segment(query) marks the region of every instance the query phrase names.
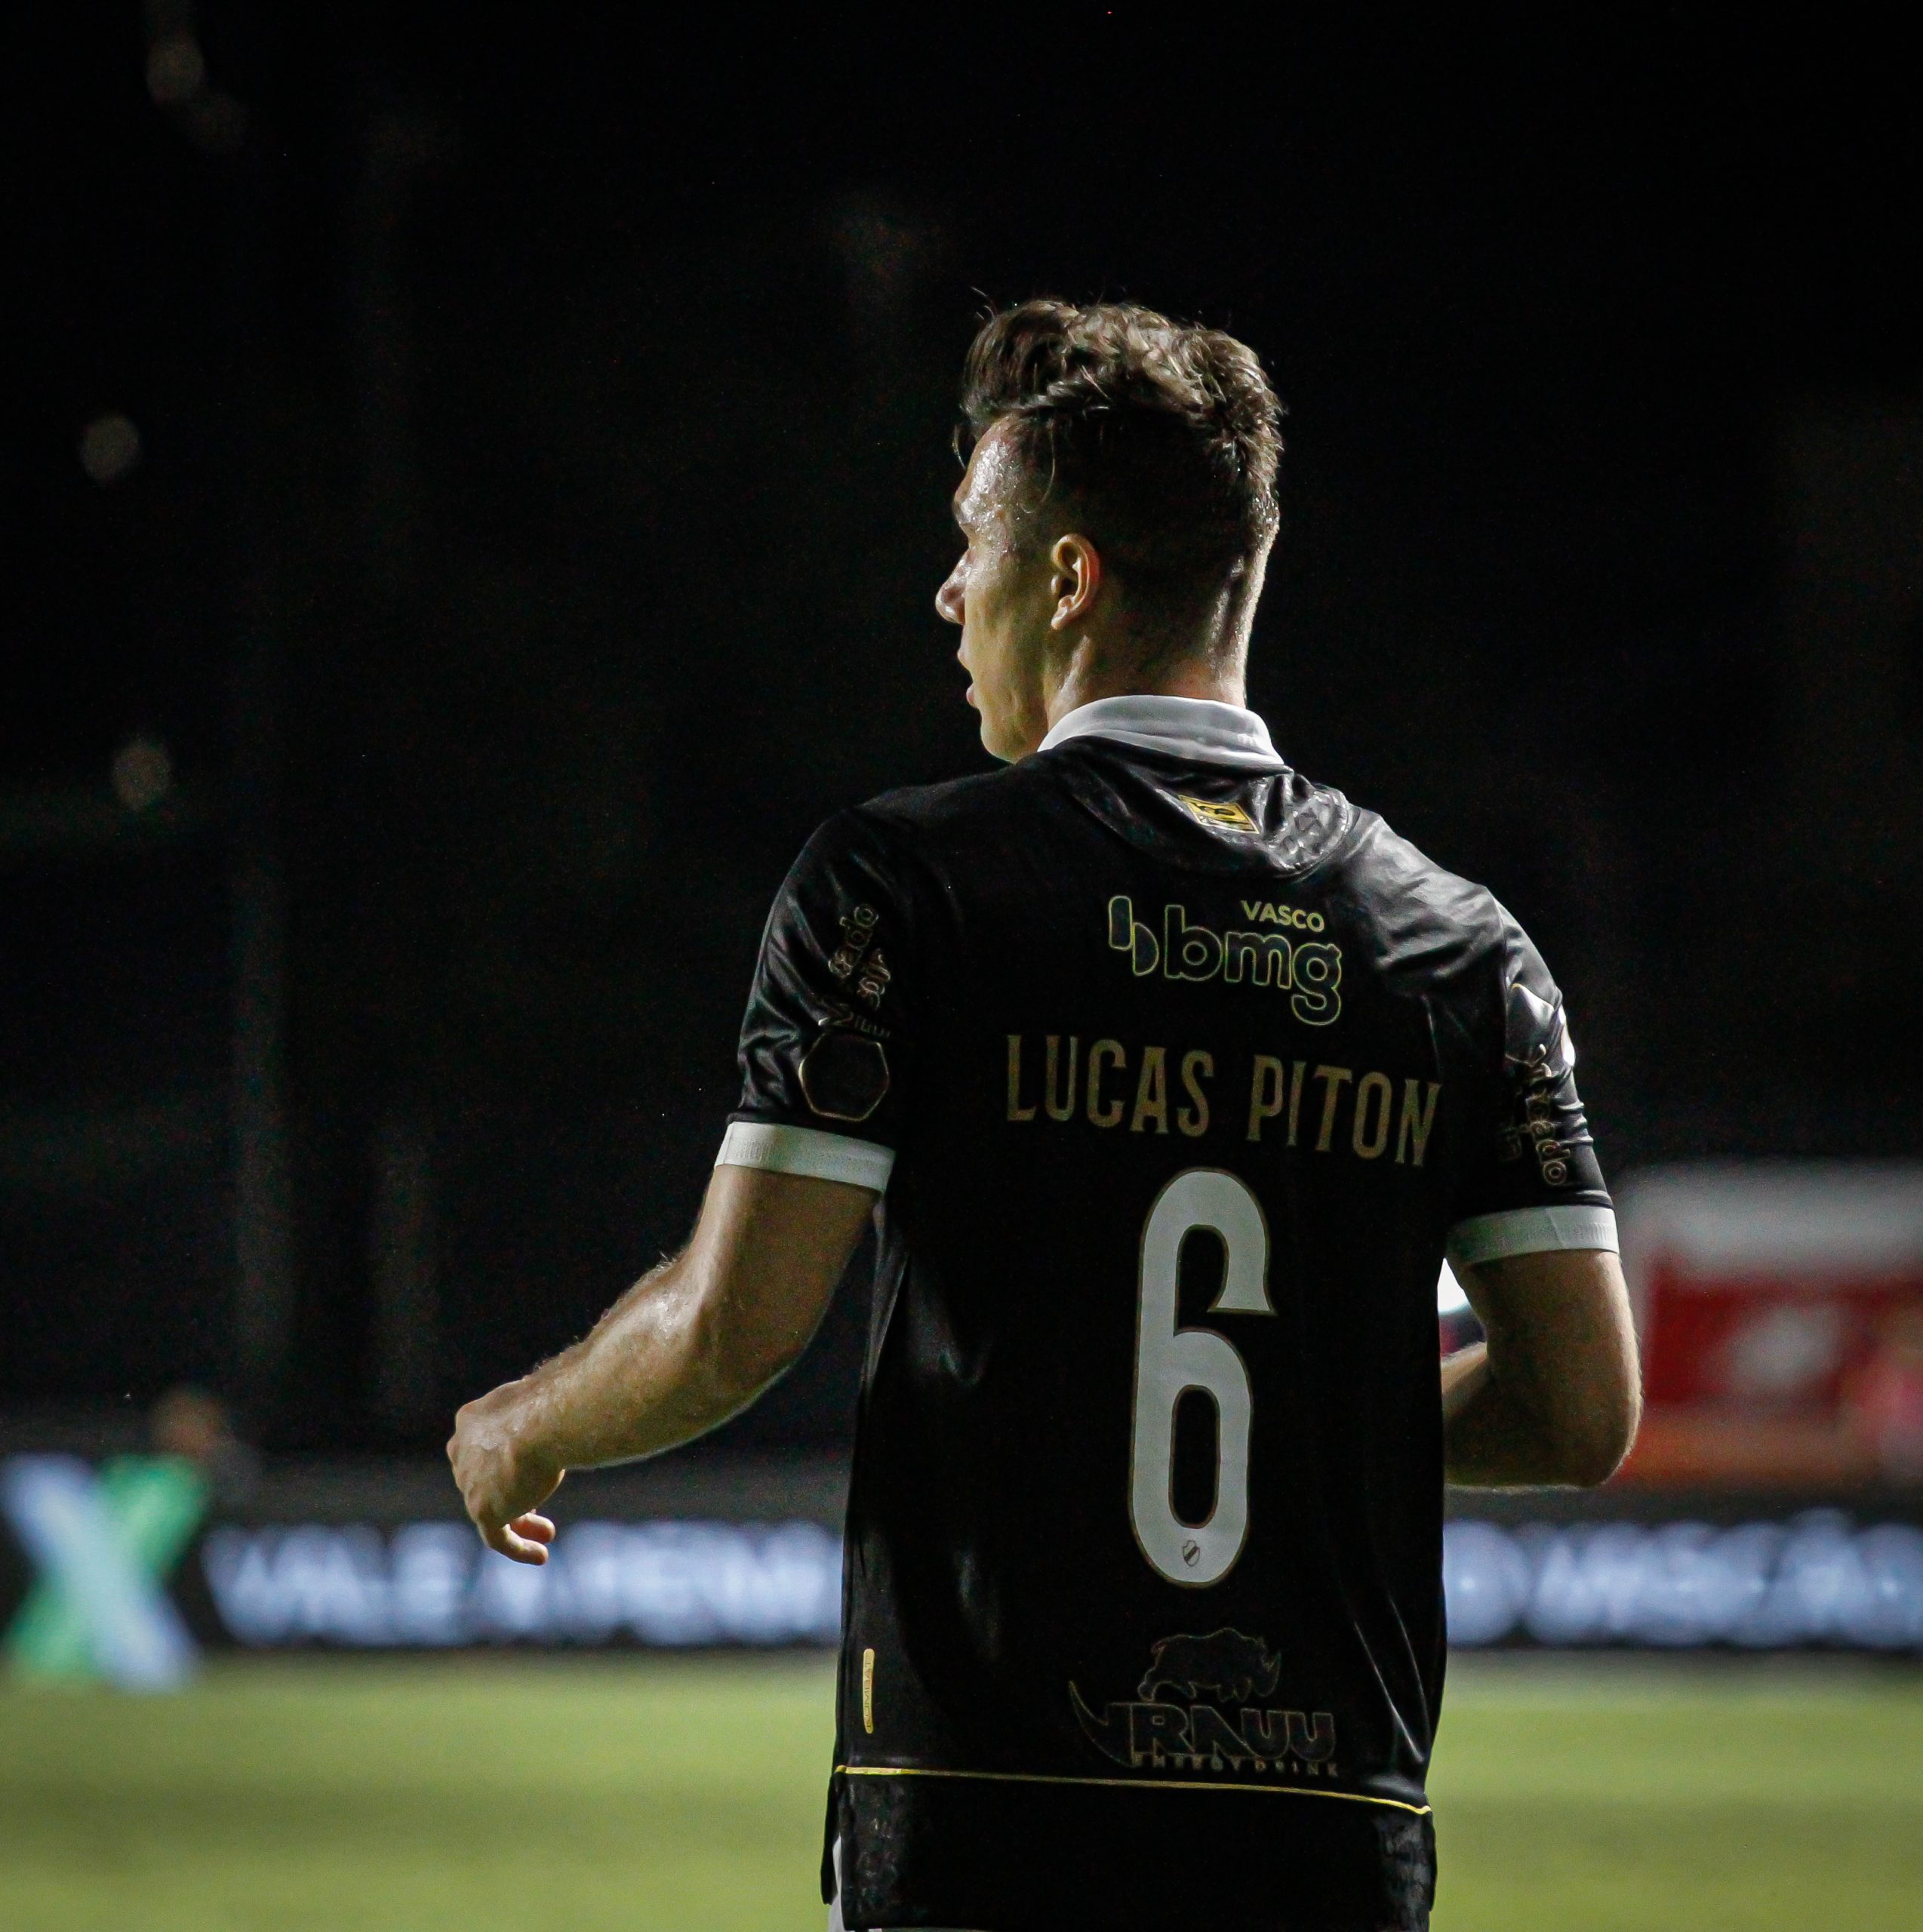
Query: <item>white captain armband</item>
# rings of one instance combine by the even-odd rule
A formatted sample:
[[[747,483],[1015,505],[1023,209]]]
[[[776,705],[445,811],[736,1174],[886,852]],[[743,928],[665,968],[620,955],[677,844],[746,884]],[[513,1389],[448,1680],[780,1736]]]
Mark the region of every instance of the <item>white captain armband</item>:
[[[894,1150],[878,1144],[811,1128],[769,1123],[735,1121],[728,1126],[715,1163],[838,1182],[885,1193],[896,1156]]]
[[[1457,1269],[1534,1253],[1582,1250],[1619,1251],[1615,1214],[1611,1208],[1573,1204],[1531,1206],[1474,1217],[1459,1223],[1448,1232],[1446,1251],[1451,1267]]]

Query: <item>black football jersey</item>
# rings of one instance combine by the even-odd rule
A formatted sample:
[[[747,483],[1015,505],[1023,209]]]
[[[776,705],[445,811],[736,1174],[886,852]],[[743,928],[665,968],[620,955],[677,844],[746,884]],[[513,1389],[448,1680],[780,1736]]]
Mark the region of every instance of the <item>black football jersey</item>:
[[[1435,1287],[1447,1243],[1469,1260],[1546,1247],[1614,1246],[1558,992],[1530,941],[1488,891],[1441,870],[1368,811],[1285,767],[1254,771],[1081,735],[989,776],[888,795],[829,821],[796,863],[770,918],[742,1041],[745,1089],[722,1158],[876,1186],[879,1256],[847,1525],[844,1646],[829,1832],[840,1841],[841,1909],[850,1927],[1409,1927],[1426,1923],[1434,1852],[1424,1783],[1443,1680],[1442,1462]]]

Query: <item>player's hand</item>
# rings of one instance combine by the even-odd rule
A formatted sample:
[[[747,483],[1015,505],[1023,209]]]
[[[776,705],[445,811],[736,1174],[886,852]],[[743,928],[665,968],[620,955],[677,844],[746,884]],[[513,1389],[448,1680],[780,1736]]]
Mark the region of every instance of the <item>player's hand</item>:
[[[542,1455],[532,1438],[530,1392],[525,1381],[506,1383],[460,1408],[446,1451],[469,1515],[488,1546],[519,1562],[544,1564],[556,1532],[553,1522],[536,1511],[556,1489],[565,1471]]]

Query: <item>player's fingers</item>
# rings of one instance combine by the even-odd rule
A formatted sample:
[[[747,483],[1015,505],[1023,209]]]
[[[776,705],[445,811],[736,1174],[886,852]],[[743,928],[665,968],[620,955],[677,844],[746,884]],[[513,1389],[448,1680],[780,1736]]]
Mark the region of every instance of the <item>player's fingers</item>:
[[[512,1519],[508,1527],[512,1531],[522,1537],[546,1545],[553,1543],[557,1529],[551,1520],[538,1513],[529,1512]]]
[[[489,1546],[515,1561],[537,1567],[546,1564],[549,1556],[546,1543],[529,1539],[518,1534],[512,1525],[502,1525],[494,1534],[485,1536]]]
[[[546,1561],[546,1552],[545,1546],[520,1536],[512,1524],[494,1521],[490,1517],[477,1515],[474,1518],[478,1533],[487,1547],[515,1561],[539,1564]]]

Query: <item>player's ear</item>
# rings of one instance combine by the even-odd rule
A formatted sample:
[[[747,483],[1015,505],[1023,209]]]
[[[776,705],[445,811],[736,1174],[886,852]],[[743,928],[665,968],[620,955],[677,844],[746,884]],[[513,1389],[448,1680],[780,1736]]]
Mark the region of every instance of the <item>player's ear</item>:
[[[1094,605],[1103,580],[1103,566],[1099,553],[1088,538],[1072,533],[1057,539],[1050,552],[1056,606],[1050,625],[1055,630],[1066,629],[1084,620]]]

